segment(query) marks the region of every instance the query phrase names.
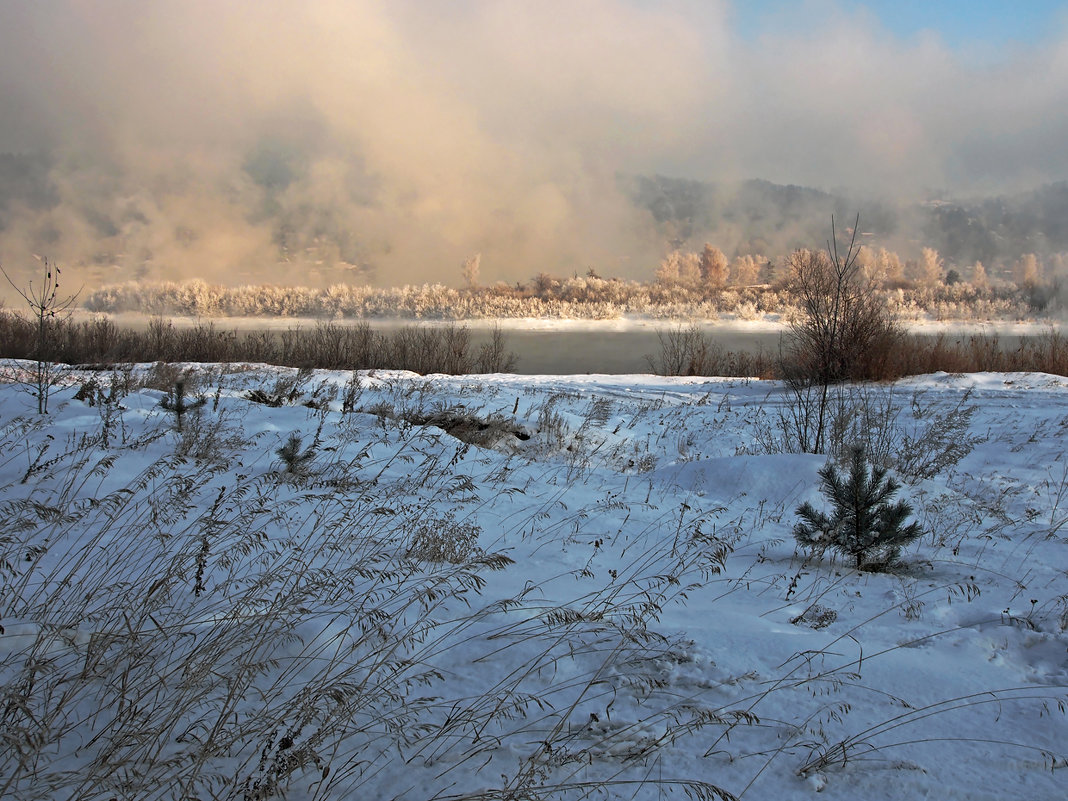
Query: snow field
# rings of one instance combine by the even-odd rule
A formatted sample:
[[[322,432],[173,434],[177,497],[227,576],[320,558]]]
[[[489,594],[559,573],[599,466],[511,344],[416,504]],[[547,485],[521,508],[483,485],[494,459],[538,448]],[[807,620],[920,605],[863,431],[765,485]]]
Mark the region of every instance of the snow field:
[[[909,480],[903,489],[926,533],[894,574],[858,573],[832,555],[799,552],[791,534],[798,503],[823,504],[816,475],[826,456],[770,451],[786,396],[775,382],[620,376],[420,376],[404,373],[302,372],[256,365],[190,366],[206,404],[177,418],[160,405],[168,384],[148,365],[97,379],[123,386],[118,402],[74,398],[91,374],[72,374],[45,419],[31,414],[32,399],[12,385],[0,386],[0,573],[0,684],[4,692],[0,796],[16,798],[644,798],[733,796],[747,798],[1062,798],[1068,726],[1068,568],[1064,524],[1068,518],[1068,386],[1063,378],[1039,374],[933,375],[863,390],[898,411],[886,425],[915,434],[932,415],[969,405],[967,456],[935,475]],[[275,452],[295,431],[312,456],[290,467]],[[420,419],[467,420],[458,438]],[[278,398],[278,407],[248,399],[253,388]]]

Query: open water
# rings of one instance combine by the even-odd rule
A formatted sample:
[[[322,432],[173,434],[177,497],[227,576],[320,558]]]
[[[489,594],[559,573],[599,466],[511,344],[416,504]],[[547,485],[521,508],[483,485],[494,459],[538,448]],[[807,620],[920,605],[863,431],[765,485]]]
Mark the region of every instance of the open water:
[[[515,372],[525,375],[607,374],[652,373],[650,359],[659,359],[661,354],[660,334],[680,325],[676,322],[650,323],[619,326],[612,322],[526,322],[505,320],[501,324],[507,350],[517,354]],[[702,333],[724,352],[762,353],[774,357],[779,353],[782,331],[776,327],[721,322],[702,326]],[[1016,348],[1022,335],[1042,333],[1042,326],[1007,323],[927,330],[920,335],[936,336],[941,332],[952,340],[964,340],[974,333],[996,335],[1001,348]],[[172,321],[179,326],[210,322],[218,329],[246,331],[278,331],[293,327],[314,326],[318,321],[311,319],[282,319],[230,318],[196,321],[179,318]],[[490,329],[483,320],[456,324],[468,326],[472,350],[477,353],[479,345],[490,340]],[[416,321],[371,320],[372,328],[388,333],[402,327],[423,324]],[[139,328],[147,324],[147,316],[120,316],[116,317],[119,324]],[[350,325],[359,322],[345,320],[337,324]]]

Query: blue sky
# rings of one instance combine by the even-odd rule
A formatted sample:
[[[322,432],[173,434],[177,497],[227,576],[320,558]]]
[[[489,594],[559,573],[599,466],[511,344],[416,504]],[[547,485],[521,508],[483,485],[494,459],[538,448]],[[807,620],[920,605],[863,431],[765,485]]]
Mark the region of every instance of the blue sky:
[[[843,9],[849,14],[873,17],[878,25],[899,38],[906,39],[933,32],[950,48],[968,48],[984,45],[999,47],[1040,42],[1062,32],[1068,19],[1068,4],[1063,0],[836,0],[736,0],[734,6],[738,30],[746,38],[755,38],[766,32],[781,32],[819,26],[830,16],[837,16]]]

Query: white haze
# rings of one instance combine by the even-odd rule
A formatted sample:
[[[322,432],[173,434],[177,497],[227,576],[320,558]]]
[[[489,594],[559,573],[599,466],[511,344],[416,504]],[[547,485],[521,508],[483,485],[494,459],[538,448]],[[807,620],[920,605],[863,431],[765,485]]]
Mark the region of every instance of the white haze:
[[[1068,176],[1068,37],[1063,29],[1038,46],[980,54],[948,48],[934,34],[900,40],[871,18],[827,3],[812,3],[812,26],[743,40],[734,31],[730,2],[610,0],[461,0],[444,4],[413,0],[105,2],[0,0],[0,154],[47,154],[53,202],[34,205],[16,197],[0,208],[0,262],[18,274],[41,251],[66,264],[96,264],[104,280],[199,277],[219,282],[336,280],[348,264],[374,267],[377,282],[459,281],[462,260],[481,251],[482,281],[526,279],[539,271],[649,277],[664,248],[647,213],[638,212],[619,189],[619,175],[661,173],[700,180],[729,181],[750,178],[846,190],[863,195],[914,199],[939,188],[961,193],[1028,188]],[[280,264],[276,222],[284,217],[291,233],[291,263]]]

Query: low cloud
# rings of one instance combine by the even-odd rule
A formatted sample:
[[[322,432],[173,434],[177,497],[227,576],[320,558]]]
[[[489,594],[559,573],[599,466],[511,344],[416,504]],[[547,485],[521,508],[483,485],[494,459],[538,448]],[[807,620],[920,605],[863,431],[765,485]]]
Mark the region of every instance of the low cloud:
[[[17,271],[36,252],[85,268],[94,280],[201,277],[211,281],[313,283],[371,278],[383,284],[430,281],[459,282],[462,259],[481,251],[483,281],[524,279],[540,271],[648,277],[666,246],[663,230],[626,194],[627,176],[660,173],[714,182],[754,178],[850,191],[858,196],[913,198],[942,187],[960,193],[1024,188],[1068,177],[1068,36],[1051,36],[1044,44],[988,57],[950,49],[933,35],[898,40],[867,16],[827,3],[811,4],[812,25],[744,39],[734,33],[732,4],[723,2],[620,0],[495,0],[428,3],[411,0],[169,2],[57,0],[45,4],[0,0],[0,260]]]

